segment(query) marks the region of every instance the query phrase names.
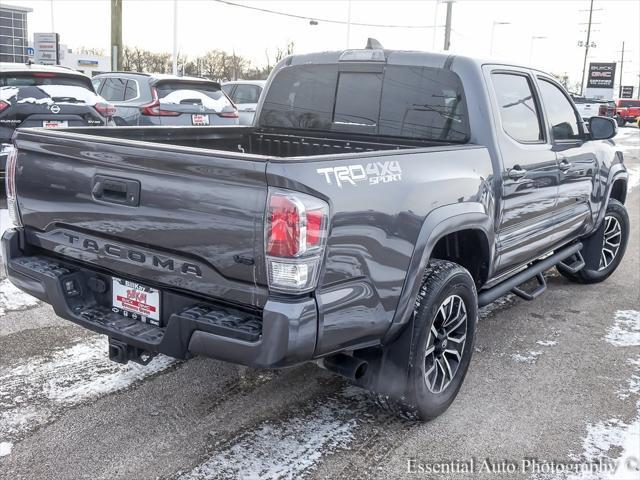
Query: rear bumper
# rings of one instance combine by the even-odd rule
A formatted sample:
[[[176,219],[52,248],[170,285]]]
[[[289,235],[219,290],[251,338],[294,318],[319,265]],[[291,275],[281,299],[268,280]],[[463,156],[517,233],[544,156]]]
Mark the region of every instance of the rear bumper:
[[[282,299],[269,299],[261,312],[246,311],[225,305],[217,304],[163,289],[161,304],[165,324],[162,328],[125,317],[111,311],[111,275],[31,250],[25,245],[21,229],[6,230],[1,241],[8,279],[17,287],[51,305],[58,316],[123,343],[153,353],[160,353],[177,358],[187,358],[195,354],[255,367],[281,367],[300,363],[311,359],[315,348],[317,329],[317,310],[315,300],[310,298],[292,300]],[[75,287],[70,291],[66,286],[71,281]]]

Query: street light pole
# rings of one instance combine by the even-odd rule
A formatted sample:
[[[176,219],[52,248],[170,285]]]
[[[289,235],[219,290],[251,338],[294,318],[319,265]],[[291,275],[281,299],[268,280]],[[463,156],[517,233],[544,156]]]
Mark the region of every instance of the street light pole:
[[[177,45],[177,0],[174,0],[173,5],[173,48],[172,69],[172,73],[177,76],[178,72]]]
[[[454,0],[446,0],[447,5],[446,16],[445,28],[444,49],[446,51],[448,51],[450,47],[451,28],[452,18],[452,7]]]
[[[493,20],[492,31],[491,29],[490,51],[490,55],[491,57],[493,53],[494,35],[495,31],[495,27],[498,25],[510,25],[511,23],[512,22],[494,21]]]
[[[348,0],[347,24],[346,43],[346,49],[349,49],[350,39],[351,16],[351,0]]]

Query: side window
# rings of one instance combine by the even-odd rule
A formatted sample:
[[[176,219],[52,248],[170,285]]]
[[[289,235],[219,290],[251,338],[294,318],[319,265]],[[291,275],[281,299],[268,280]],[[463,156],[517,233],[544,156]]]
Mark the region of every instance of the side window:
[[[544,139],[540,125],[540,117],[529,79],[523,75],[507,73],[492,73],[492,80],[497,99],[500,115],[505,132],[515,140],[525,143],[538,142]]]
[[[573,107],[565,95],[557,86],[541,78],[539,83],[542,100],[552,127],[553,136],[555,140],[567,140],[580,139],[581,136],[575,111]]]
[[[92,84],[96,92],[97,93],[98,93],[99,95],[102,82],[102,79],[93,79],[92,82]]]
[[[125,92],[126,80],[118,78],[105,78],[103,86],[101,92],[101,96],[107,100],[116,102],[124,100]]]
[[[354,73],[342,72],[339,76],[333,119],[333,123],[344,124],[348,124],[356,126],[377,126],[379,119],[379,100],[382,87],[382,73]]]
[[[226,84],[221,87],[225,94],[227,94],[230,98],[232,93],[232,92],[235,85],[236,84]]]
[[[257,103],[260,95],[260,88],[254,85],[244,84],[239,84],[236,89],[233,96],[233,101],[238,104],[248,104]]]
[[[124,97],[124,100],[127,101],[134,99],[138,96],[138,85],[137,81],[133,80],[127,80],[126,85]]]

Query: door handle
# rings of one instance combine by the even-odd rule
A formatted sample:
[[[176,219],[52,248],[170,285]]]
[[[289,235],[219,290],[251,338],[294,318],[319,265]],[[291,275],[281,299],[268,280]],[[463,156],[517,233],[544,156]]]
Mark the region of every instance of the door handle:
[[[138,206],[140,195],[140,183],[136,180],[125,179],[95,175],[92,191],[92,197],[96,200],[130,206]]]
[[[512,179],[517,180],[522,178],[526,175],[527,171],[526,170],[521,168],[521,167],[517,165],[513,168],[508,170],[508,177]]]
[[[567,159],[563,159],[560,163],[559,165],[559,169],[563,172],[565,172],[569,170],[572,166],[572,165]]]

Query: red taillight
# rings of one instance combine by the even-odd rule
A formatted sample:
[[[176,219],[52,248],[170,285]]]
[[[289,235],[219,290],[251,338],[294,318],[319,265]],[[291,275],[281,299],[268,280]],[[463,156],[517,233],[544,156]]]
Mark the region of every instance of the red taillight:
[[[139,107],[142,115],[153,116],[179,116],[180,112],[169,111],[161,109],[160,102],[158,97],[156,88],[152,87],[151,89],[152,97],[152,102],[145,105]]]
[[[116,107],[113,105],[108,103],[104,103],[100,102],[102,103],[96,103],[94,107],[99,113],[106,117],[112,117],[116,112]]]
[[[269,225],[270,227],[267,242],[267,255],[282,257],[293,257],[298,253],[300,244],[300,212],[299,205],[287,197],[278,195],[273,195],[270,200],[269,209]]]
[[[17,161],[17,151],[14,147],[8,154],[6,161],[6,192],[8,198],[15,198],[16,194],[15,185],[15,173]]]
[[[217,115],[224,118],[238,118],[239,116],[237,109],[232,111],[228,111],[218,112]]]
[[[303,293],[313,290],[317,284],[327,237],[329,208],[326,202],[306,194],[278,189],[270,189],[269,200],[266,218],[265,248],[267,260],[268,282],[270,289],[288,293]]]
[[[0,112],[4,111],[7,107],[8,108],[11,104],[3,100],[0,100]]]
[[[58,76],[54,73],[42,72],[34,72],[32,75],[37,78],[50,78]]]
[[[16,149],[12,149],[7,156],[6,165],[6,183],[7,205],[10,221],[16,226],[22,226],[17,201],[16,183],[15,179],[16,173],[18,152]]]
[[[306,238],[307,248],[311,248],[317,246],[319,246],[322,239],[323,230],[323,223],[325,219],[325,213],[322,209],[307,211],[306,215],[307,219]]]

